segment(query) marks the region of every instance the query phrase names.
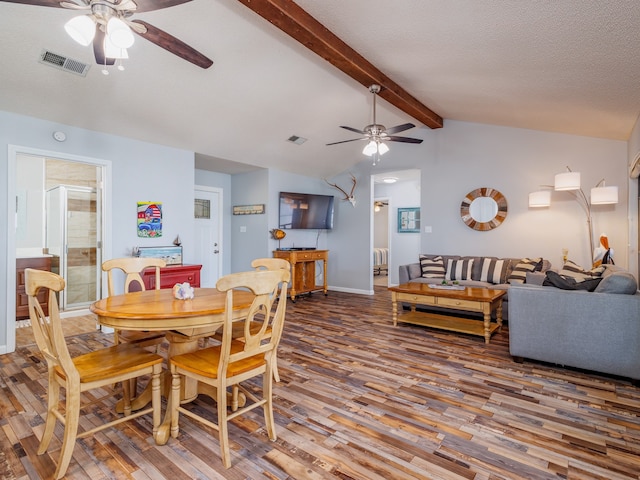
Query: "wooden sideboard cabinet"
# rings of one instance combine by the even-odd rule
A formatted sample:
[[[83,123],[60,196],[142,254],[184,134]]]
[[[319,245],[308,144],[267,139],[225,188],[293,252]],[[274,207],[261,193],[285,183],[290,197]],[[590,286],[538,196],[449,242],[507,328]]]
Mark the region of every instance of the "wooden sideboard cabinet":
[[[295,301],[296,295],[322,290],[327,296],[327,272],[328,250],[277,250],[273,251],[273,258],[281,258],[287,260],[291,263],[291,286],[289,290],[291,300]],[[323,267],[323,285],[316,285],[316,261],[322,261]]]
[[[171,288],[177,283],[183,283],[188,282],[193,288],[200,288],[200,272],[203,265],[190,265],[180,264],[178,265],[168,265],[160,269],[160,289]],[[156,289],[155,278],[155,269],[146,269],[142,275],[143,281],[147,290]]]
[[[51,271],[51,257],[34,257],[30,258],[16,258],[16,320],[25,319],[29,317],[28,298],[25,288],[25,269],[28,268],[47,271]],[[39,292],[37,297],[42,307],[44,314],[48,316],[47,290],[43,289]]]

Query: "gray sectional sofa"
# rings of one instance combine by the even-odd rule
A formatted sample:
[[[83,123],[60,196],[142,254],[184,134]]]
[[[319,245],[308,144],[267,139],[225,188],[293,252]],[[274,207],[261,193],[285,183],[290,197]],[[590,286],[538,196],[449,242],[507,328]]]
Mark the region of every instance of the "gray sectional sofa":
[[[499,259],[495,257],[446,255],[441,255],[443,259],[445,268],[449,260],[467,260],[472,259],[473,263],[470,280],[460,280],[459,284],[465,286],[474,287],[489,288],[508,291],[511,285],[507,281],[514,268],[523,259],[519,258],[501,258],[507,262],[507,268],[505,274],[505,281],[500,283],[493,283],[481,281],[482,267],[485,259]],[[420,262],[410,264],[402,265],[399,268],[399,284],[413,282],[429,284],[435,284],[442,283],[442,278],[423,278]],[[508,320],[508,307],[509,293],[503,298],[503,319]],[[550,269],[551,265],[549,261],[542,259],[541,273],[543,273]],[[429,310],[438,311],[437,307],[429,306],[431,307],[422,307],[423,310]],[[435,257],[435,254],[422,254],[428,257]],[[461,312],[461,314],[467,314],[470,312]]]
[[[635,384],[640,384],[640,293],[637,289],[637,281],[631,274],[614,266],[607,266],[602,280],[593,292],[581,290],[565,290],[550,286],[541,286],[532,284],[514,285],[509,290],[509,345],[511,355],[517,360],[530,359],[631,378]]]

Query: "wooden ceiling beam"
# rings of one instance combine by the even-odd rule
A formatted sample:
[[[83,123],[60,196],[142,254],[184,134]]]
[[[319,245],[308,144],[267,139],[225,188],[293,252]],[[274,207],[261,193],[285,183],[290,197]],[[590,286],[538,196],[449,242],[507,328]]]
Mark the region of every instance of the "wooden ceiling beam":
[[[431,128],[443,128],[443,118],[421,103],[372,64],[329,30],[299,6],[291,0],[237,0],[315,53],[360,83],[368,89],[373,83],[382,86],[379,96],[420,122]]]

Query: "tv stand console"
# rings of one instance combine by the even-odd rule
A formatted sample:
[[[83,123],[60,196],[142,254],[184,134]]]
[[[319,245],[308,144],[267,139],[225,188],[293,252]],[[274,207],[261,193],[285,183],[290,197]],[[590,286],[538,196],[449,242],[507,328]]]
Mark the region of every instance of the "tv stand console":
[[[327,296],[327,270],[328,250],[277,250],[273,251],[273,258],[281,258],[289,261],[291,265],[291,286],[289,292],[291,300],[295,302],[296,295],[322,290]],[[316,261],[323,261],[323,285],[316,285]]]

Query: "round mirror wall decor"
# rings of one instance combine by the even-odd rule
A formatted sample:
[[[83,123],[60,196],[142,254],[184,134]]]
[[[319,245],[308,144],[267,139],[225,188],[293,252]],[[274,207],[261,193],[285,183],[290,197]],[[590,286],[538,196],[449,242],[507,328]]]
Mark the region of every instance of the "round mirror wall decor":
[[[492,188],[486,187],[482,187],[469,192],[462,201],[460,211],[463,222],[470,228],[481,231],[487,231],[496,228],[502,224],[507,215],[507,202],[505,197],[498,191]]]

